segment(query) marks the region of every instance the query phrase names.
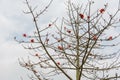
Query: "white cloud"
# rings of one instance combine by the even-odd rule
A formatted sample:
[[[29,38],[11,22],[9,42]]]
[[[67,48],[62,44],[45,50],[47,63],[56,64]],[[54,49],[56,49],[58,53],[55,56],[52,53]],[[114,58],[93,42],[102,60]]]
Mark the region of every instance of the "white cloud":
[[[27,17],[24,17],[23,12],[22,14],[22,10],[23,6],[21,5],[22,3],[23,5],[22,1],[18,0],[0,0],[0,11],[1,9],[0,18],[0,45],[1,43],[0,48],[0,72],[1,70],[0,75],[0,80],[20,80],[20,76],[21,76],[20,74],[24,72],[20,67],[18,61],[18,57],[24,56],[25,54],[23,53],[27,53],[24,49],[13,40],[13,37],[18,34],[20,34],[25,31],[26,31],[26,30],[29,26],[31,24],[27,24],[24,20],[27,20]],[[21,3],[20,5],[20,1]]]
[[[18,46],[18,44],[15,44],[17,43],[10,41],[5,42],[7,41],[1,43],[0,41],[1,46],[0,47],[0,66],[1,64],[0,68],[0,72],[1,70],[0,75],[0,79],[3,80],[9,80],[7,79],[14,80],[20,80],[17,78],[21,77],[19,75],[22,69],[20,69],[18,61],[18,57],[25,56],[25,52],[26,53],[24,49],[23,48]]]

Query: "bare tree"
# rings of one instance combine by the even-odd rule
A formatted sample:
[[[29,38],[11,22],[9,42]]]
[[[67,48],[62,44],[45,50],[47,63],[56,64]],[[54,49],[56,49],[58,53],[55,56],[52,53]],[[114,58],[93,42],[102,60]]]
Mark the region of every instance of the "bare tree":
[[[17,41],[21,44],[22,44],[24,48],[32,51],[33,52],[29,54],[33,57],[32,58],[28,58],[28,61],[23,60],[25,59],[20,59],[20,65],[25,68],[32,72],[34,74],[31,76],[29,76],[31,80],[50,80],[54,77],[51,76],[62,75],[67,80],[109,80],[114,79],[118,80],[120,77],[120,73],[116,73],[120,66],[119,58],[120,54],[119,55],[120,50],[118,45],[120,44],[119,39],[120,34],[112,35],[108,36],[106,31],[109,31],[110,28],[118,29],[118,25],[120,22],[118,17],[115,17],[119,14],[120,8],[117,9],[114,14],[112,14],[108,11],[107,10],[108,4],[106,4],[101,8],[93,12],[92,8],[94,3],[92,0],[88,0],[88,2],[85,6],[83,5],[79,5],[75,4],[70,0],[68,0],[67,7],[67,11],[68,17],[63,17],[62,22],[61,20],[61,25],[56,25],[56,20],[48,24],[48,26],[44,27],[39,26],[38,22],[39,18],[46,10],[50,5],[52,1],[52,0],[50,2],[44,9],[39,12],[34,11],[37,8],[31,8],[33,7],[29,4],[28,0],[26,0],[27,8],[28,6],[29,11],[25,12],[27,14],[31,14],[32,16],[33,21],[35,25],[35,31],[33,35],[23,34],[24,39],[26,40],[18,40],[16,36],[15,40]],[[116,72],[112,74],[113,70],[114,71]],[[112,49],[114,50],[109,50]],[[107,50],[109,51],[104,51]],[[114,70],[117,69],[116,71]]]

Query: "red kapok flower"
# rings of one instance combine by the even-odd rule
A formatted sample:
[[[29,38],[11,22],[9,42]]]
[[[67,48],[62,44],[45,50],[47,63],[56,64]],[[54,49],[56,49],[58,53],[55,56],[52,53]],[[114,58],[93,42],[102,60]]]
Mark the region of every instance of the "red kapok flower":
[[[60,65],[60,62],[57,62],[58,65]]]
[[[97,36],[93,36],[93,40],[97,40]]]
[[[63,50],[63,47],[62,46],[58,46],[59,51],[60,50]]]
[[[70,48],[72,46],[69,44],[68,43],[67,48]]]
[[[34,39],[32,39],[29,41],[33,43],[34,41]]]
[[[87,16],[88,19],[90,19],[90,16]]]
[[[83,19],[84,19],[84,15],[83,14],[79,14],[80,18]]]
[[[103,8],[99,10],[101,14],[102,13],[105,12],[105,8],[104,10]]]
[[[71,30],[67,30],[68,33],[71,33]]]
[[[53,25],[51,24],[48,25],[49,27]]]
[[[39,56],[36,52],[35,56]]]
[[[112,40],[113,39],[111,35],[108,39],[108,40]]]
[[[27,35],[25,34],[23,34],[23,37],[27,37]]]

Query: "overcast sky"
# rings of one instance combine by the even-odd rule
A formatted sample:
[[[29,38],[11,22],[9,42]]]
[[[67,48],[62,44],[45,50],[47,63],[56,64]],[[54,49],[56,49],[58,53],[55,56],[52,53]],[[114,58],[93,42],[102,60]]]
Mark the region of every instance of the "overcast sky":
[[[24,3],[22,2],[25,0],[0,0],[0,80],[20,80],[20,76],[22,76],[26,78],[26,80],[27,80],[26,75],[24,72],[26,72],[25,69],[24,69],[20,67],[18,62],[18,58],[22,57],[27,56],[27,51],[23,49],[21,45],[14,41],[13,37],[16,36],[22,35],[24,32],[28,32],[34,29],[31,19],[32,18],[28,15],[25,15],[22,11],[22,10],[26,10],[26,7]],[[40,21],[41,21],[41,24],[46,24],[50,21],[58,17],[61,18],[65,12],[65,0],[53,0],[53,2],[52,4],[45,15],[44,15]],[[96,2],[95,6],[98,7],[105,5],[103,4],[105,3],[109,3],[109,8],[111,12],[115,10],[117,7],[118,0],[93,0]],[[74,1],[79,1],[84,2],[88,0],[76,0]],[[44,0],[42,0],[41,5],[45,5],[43,3]],[[32,0],[35,1],[39,1],[37,0]],[[46,2],[49,1],[47,0],[46,0]],[[73,1],[75,0],[71,0]]]

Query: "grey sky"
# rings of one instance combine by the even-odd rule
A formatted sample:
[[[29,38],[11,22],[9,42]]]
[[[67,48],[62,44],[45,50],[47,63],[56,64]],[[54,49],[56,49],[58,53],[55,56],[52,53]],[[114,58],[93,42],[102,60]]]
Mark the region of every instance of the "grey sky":
[[[20,76],[26,77],[25,71],[26,73],[25,69],[24,69],[20,67],[18,62],[18,58],[21,57],[27,56],[27,53],[29,53],[20,46],[22,45],[17,44],[13,39],[14,36],[16,36],[20,35],[24,32],[28,32],[32,30],[34,28],[32,23],[31,18],[29,15],[25,15],[22,11],[22,10],[26,10],[26,7],[24,3],[22,2],[25,0],[0,0],[0,80],[20,80]],[[65,0],[53,0],[53,2],[49,9],[48,8],[48,12],[41,17],[42,19],[40,20],[41,24],[46,24],[50,21],[58,17],[61,18],[66,11],[65,10]],[[112,13],[117,8],[118,0],[93,0],[97,3],[94,5],[98,7],[103,6],[104,3],[109,3],[110,8],[109,9]],[[83,2],[88,0],[74,0],[76,1],[80,1]],[[37,1],[39,0],[35,0],[33,1]],[[48,0],[46,0],[47,3]]]

